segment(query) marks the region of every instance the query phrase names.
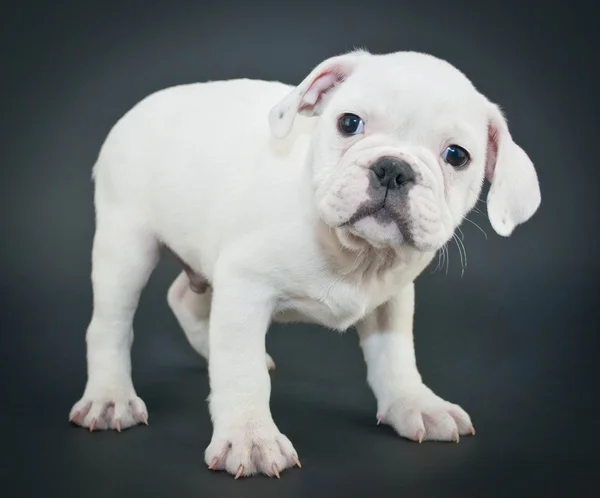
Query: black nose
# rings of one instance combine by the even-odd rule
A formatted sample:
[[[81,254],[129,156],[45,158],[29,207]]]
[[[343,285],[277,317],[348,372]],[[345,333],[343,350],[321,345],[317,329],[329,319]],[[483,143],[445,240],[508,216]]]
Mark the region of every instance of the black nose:
[[[415,183],[415,174],[411,166],[405,161],[391,157],[381,157],[370,167],[375,176],[375,181],[381,185],[390,189],[397,189],[409,184]]]

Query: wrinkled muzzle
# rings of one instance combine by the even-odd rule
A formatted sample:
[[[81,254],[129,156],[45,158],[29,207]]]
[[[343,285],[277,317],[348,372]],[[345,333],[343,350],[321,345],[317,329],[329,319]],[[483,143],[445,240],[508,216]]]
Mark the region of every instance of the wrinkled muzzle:
[[[324,221],[331,227],[344,229],[378,247],[409,244],[421,250],[434,250],[444,244],[449,234],[445,234],[441,205],[432,187],[434,182],[426,177],[426,170],[419,166],[419,162],[408,154],[388,151],[367,159],[355,160],[343,169],[344,173],[335,179],[322,197],[319,207]]]

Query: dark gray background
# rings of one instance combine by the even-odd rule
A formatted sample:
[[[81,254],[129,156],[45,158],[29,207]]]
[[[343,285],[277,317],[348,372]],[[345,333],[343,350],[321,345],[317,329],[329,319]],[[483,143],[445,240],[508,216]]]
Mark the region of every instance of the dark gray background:
[[[255,2],[94,2],[3,2],[0,28],[1,206],[0,352],[1,482],[9,496],[145,497],[164,496],[328,496],[583,496],[598,468],[598,336],[597,182],[599,97],[597,21],[592,2],[569,1],[562,7],[532,2],[433,1]],[[305,468],[286,471],[280,481],[257,478],[240,481],[207,471],[202,457],[212,431],[205,401],[208,387],[205,364],[189,347],[166,305],[165,293],[177,270],[173,261],[162,261],[145,291],[136,320],[133,381],[150,409],[151,426],[115,433],[90,433],[67,424],[68,409],[81,395],[85,379],[84,333],[91,313],[90,254],[94,225],[90,172],[100,146],[113,123],[141,98],[162,87],[199,80],[250,77],[297,83],[318,61],[360,45],[374,52],[416,49],[445,58],[464,71],[485,94],[505,108],[515,138],[537,164],[543,195],[541,211],[507,240],[494,234],[484,214],[474,213],[469,217],[488,232],[488,240],[472,225],[463,226],[469,266],[461,279],[458,251],[451,246],[449,271],[426,272],[417,283],[416,347],[423,378],[442,396],[464,405],[474,420],[478,435],[455,444],[412,444],[375,425],[375,402],[365,382],[365,369],[354,331],[342,336],[317,327],[273,327],[267,344],[279,367],[273,377],[272,410],[280,427],[294,442]]]

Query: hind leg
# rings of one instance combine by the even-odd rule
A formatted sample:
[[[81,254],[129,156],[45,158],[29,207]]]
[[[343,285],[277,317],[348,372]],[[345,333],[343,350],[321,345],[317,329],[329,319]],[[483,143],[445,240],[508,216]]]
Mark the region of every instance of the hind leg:
[[[190,286],[190,281],[186,272],[181,272],[170,287],[167,296],[167,301],[177,320],[184,332],[191,346],[208,362],[209,356],[209,343],[208,339],[209,319],[212,296],[212,290],[209,286],[203,293],[198,293],[193,291]],[[275,364],[271,357],[267,353],[266,358],[267,366],[269,370],[275,369]]]
[[[138,303],[140,294],[158,260],[158,246],[153,236],[127,220],[123,213],[117,212],[113,213],[99,212],[92,254],[93,315],[86,334],[87,356],[87,382],[83,396],[73,407],[70,413],[70,420],[76,424],[93,429],[122,429],[142,422],[147,423],[148,416],[145,404],[137,395],[132,382],[130,350],[133,340],[133,319]]]

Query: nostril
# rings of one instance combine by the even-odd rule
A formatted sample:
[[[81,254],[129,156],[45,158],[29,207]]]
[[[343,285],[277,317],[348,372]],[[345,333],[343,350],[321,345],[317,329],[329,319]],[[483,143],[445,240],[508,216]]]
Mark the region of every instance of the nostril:
[[[396,177],[396,183],[399,185],[404,185],[413,181],[413,178],[410,176],[402,174],[401,174]]]
[[[380,166],[381,167],[376,167],[374,170],[375,174],[379,179],[383,179],[386,175],[386,173],[385,168]]]

